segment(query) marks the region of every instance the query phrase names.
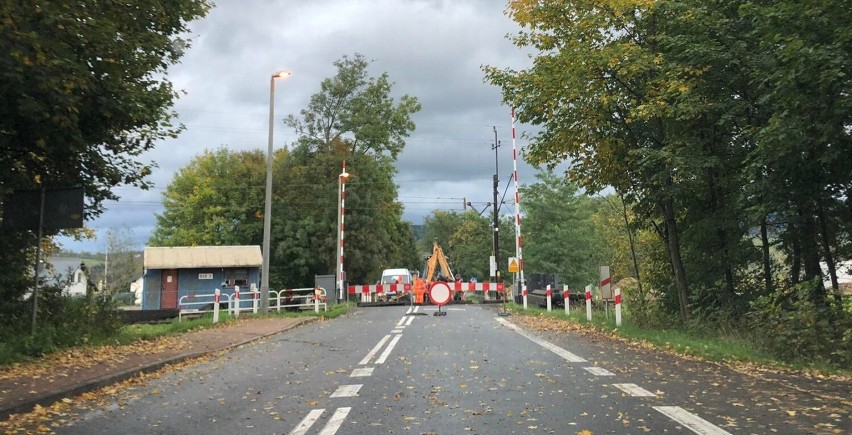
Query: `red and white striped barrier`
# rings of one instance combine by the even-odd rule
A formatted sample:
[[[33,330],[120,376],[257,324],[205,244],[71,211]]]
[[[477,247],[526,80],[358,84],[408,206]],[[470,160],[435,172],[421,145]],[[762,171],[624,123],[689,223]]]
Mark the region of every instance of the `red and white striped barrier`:
[[[614,291],[615,311],[616,325],[621,327],[621,300],[622,302],[621,293],[621,289],[617,287]]]
[[[592,320],[592,316],[591,295],[591,285],[587,285],[585,289],[585,296],[586,306],[587,320],[590,321]]]
[[[347,288],[350,295],[361,294],[384,293],[388,292],[392,293],[399,292],[410,292],[412,289],[412,284],[378,284],[374,285],[351,285]]]
[[[515,127],[515,112],[513,106],[511,110],[512,134],[513,166],[513,176],[515,195],[515,221],[516,243],[516,257],[518,258],[519,266],[519,282],[524,283],[524,273],[523,246],[521,232],[520,202],[518,182],[517,159],[516,130]]]
[[[361,294],[367,294],[389,292],[397,292],[401,291],[410,292],[412,288],[412,284],[378,284],[374,285],[351,285],[347,288],[350,295]],[[448,282],[447,285],[453,291],[504,291],[504,283],[475,282]]]
[[[372,302],[373,296],[378,294],[400,292],[411,292],[413,288],[413,284],[375,284],[371,285],[350,285],[348,288],[348,295],[356,295],[360,294],[362,302]],[[467,291],[482,292],[495,291],[502,292],[504,289],[504,283],[474,282],[447,282],[446,285],[454,292],[469,292]]]
[[[504,289],[504,283],[474,282],[450,282],[452,283],[447,283],[453,291],[495,291],[502,292]]]
[[[528,297],[527,287],[528,286],[524,285],[522,286],[523,306],[525,311],[528,307],[528,301],[527,297]]]
[[[568,286],[569,285],[564,285],[563,288],[563,295],[565,311],[566,315],[570,315],[570,290]]]

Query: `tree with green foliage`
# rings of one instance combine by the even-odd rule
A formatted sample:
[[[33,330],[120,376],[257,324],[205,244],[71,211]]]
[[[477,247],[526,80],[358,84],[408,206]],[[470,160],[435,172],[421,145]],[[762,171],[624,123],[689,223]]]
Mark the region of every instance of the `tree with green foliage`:
[[[87,213],[91,216],[101,213],[103,201],[117,199],[111,188],[122,183],[148,187],[146,179],[153,164],[140,162],[136,159],[164,138],[176,136],[181,129],[172,123],[174,116],[171,107],[177,95],[166,75],[167,68],[177,62],[187,47],[186,33],[188,22],[203,17],[211,6],[205,0],[178,0],[144,5],[84,1],[72,3],[57,1],[39,2],[38,6],[28,3],[6,3],[0,10],[0,51],[7,54],[2,61],[3,80],[0,89],[4,103],[0,112],[0,159],[9,164],[0,177],[0,197],[15,189],[78,185],[86,187]]]
[[[262,242],[264,191],[266,167],[266,155],[259,150],[234,152],[224,148],[213,151],[206,150],[177,172],[163,194],[164,211],[157,216],[157,225],[149,241],[150,246],[203,246],[258,245]],[[273,157],[277,161],[286,159],[286,150],[281,150]]]
[[[547,171],[539,171],[536,175],[537,183],[521,186],[520,193],[523,199],[521,206],[524,216],[524,262],[527,273],[556,273],[560,281],[574,289],[579,289],[588,284],[597,282],[599,266],[603,260],[610,257],[609,248],[601,237],[593,220],[598,205],[595,200],[579,193],[578,187],[566,179]]]
[[[369,64],[361,54],[336,60],[337,74],[322,81],[319,92],[313,95],[308,106],[297,116],[289,116],[285,121],[299,136],[288,159],[275,172],[273,206],[271,283],[283,286],[311,285],[316,274],[333,274],[336,262],[338,177],[344,160],[350,176],[346,182],[345,265],[349,281],[365,283],[375,281],[384,267],[416,267],[417,256],[410,224],[402,221],[403,208],[397,197],[397,187],[393,181],[396,157],[405,145],[404,139],[415,128],[410,116],[421,109],[416,97],[402,95],[397,103],[391,96],[392,85],[386,72],[374,78],[367,71]]]
[[[105,262],[101,270],[101,277],[95,276],[94,268],[90,268],[90,279],[103,282],[103,290],[109,295],[114,295],[118,293],[129,292],[131,283],[143,274],[143,262],[142,253],[133,241],[133,232],[128,228],[107,230],[107,251],[103,257]]]
[[[461,213],[450,211],[437,210],[424,219],[425,236],[421,241],[421,249],[429,256],[432,251],[432,243],[437,242],[442,248],[454,273],[459,274],[466,280],[474,276],[483,282],[490,278],[489,258],[493,250],[493,222],[490,217],[483,216],[472,210]],[[500,259],[505,259],[514,255],[515,237],[512,219],[502,218],[499,222]],[[508,262],[502,262],[497,266],[501,273],[501,280],[507,279]],[[425,260],[421,260],[420,270],[424,268]]]
[[[153,3],[80,1],[4,2],[0,9],[0,69],[3,75],[0,88],[0,160],[6,164],[0,174],[0,201],[15,190],[76,186],[85,186],[86,198],[85,209],[88,220],[103,212],[103,201],[117,199],[111,188],[120,185],[133,185],[146,188],[153,163],[139,161],[141,154],[153,148],[160,139],[176,136],[181,128],[174,124],[173,102],[178,96],[167,76],[168,67],[178,62],[188,45],[186,34],[188,23],[204,16],[211,7],[207,0],[180,0]],[[24,253],[38,243],[33,234],[4,231],[0,233],[0,259],[6,271],[0,278],[0,319],[15,321],[23,311],[17,301],[31,285],[32,263]]]
[[[815,303],[824,304],[827,296],[821,279],[820,262],[826,263],[833,287],[837,287],[833,265],[850,254],[849,195],[852,177],[845,157],[850,154],[850,28],[843,12],[849,3],[839,0],[816,3],[737,1],[672,1],[616,0],[601,3],[515,0],[510,2],[508,14],[525,28],[514,39],[515,44],[538,51],[531,68],[522,71],[486,67],[486,79],[502,88],[505,100],[516,108],[520,120],[543,126],[533,137],[528,156],[533,163],[553,165],[566,160],[572,164],[571,178],[591,193],[611,186],[629,205],[638,224],[655,232],[668,253],[668,264],[648,275],[660,296],[674,295],[682,318],[689,319],[693,305],[740,312],[759,294],[775,291],[777,276],[785,274],[789,283],[810,282]],[[772,246],[780,243],[787,255],[780,271],[770,259]],[[761,247],[750,242],[759,231]]]
[[[392,84],[386,71],[377,77],[370,77],[368,70],[369,62],[359,53],[351,57],[345,56],[334,62],[337,72],[336,76],[322,81],[319,92],[313,95],[307,108],[301,110],[300,116],[290,115],[284,121],[300,135],[298,142],[317,151],[331,151],[333,147],[342,147],[339,151],[348,156],[362,155],[389,156],[394,161],[405,146],[405,138],[416,128],[410,116],[422,107],[415,97],[403,95],[398,103],[391,97]]]

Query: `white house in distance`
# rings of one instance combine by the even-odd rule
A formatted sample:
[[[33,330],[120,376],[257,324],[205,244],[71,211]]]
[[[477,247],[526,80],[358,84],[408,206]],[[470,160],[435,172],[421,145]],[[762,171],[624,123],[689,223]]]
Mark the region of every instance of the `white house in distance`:
[[[80,266],[85,261],[81,258],[69,257],[52,257],[47,260],[51,267],[41,270],[45,277],[45,281],[49,283],[63,283],[66,278],[71,277],[70,281],[64,289],[64,293],[70,296],[85,296],[86,292],[86,277]]]
[[[845,261],[837,264],[836,271],[838,282],[842,294],[852,294],[852,261]],[[821,261],[820,265],[823,273],[823,282],[826,289],[831,289],[832,283],[828,271],[827,263]]]
[[[134,294],[134,305],[141,306],[142,302],[144,275],[138,278],[132,282],[131,281],[130,288],[130,292]]]

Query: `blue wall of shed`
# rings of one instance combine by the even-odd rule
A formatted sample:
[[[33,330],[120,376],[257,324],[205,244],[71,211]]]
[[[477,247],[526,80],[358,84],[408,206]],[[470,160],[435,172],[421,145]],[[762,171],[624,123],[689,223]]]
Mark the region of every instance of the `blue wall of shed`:
[[[225,279],[225,274],[230,268],[200,268],[196,269],[178,269],[178,303],[181,297],[193,294],[213,294],[216,288],[220,289],[222,294],[232,295],[234,291],[234,286],[221,286]],[[161,288],[162,274],[162,269],[147,269],[143,281],[143,288],[142,309],[160,309],[162,286]],[[241,267],[233,269],[248,269],[248,285],[240,288],[241,298],[241,306],[246,307],[252,304],[250,292],[252,282],[260,289],[260,268],[247,268]],[[213,275],[213,279],[198,279],[199,274],[208,273]]]

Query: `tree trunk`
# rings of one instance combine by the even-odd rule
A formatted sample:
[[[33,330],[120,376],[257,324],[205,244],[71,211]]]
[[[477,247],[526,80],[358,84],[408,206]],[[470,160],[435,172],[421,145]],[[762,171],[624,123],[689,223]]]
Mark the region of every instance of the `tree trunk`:
[[[681,255],[679,237],[674,208],[673,200],[670,197],[662,200],[661,208],[663,212],[667,237],[667,245],[670,261],[675,277],[675,282],[682,315],[685,320],[689,320],[688,289],[686,275]]]
[[[628,236],[631,252],[635,275],[637,280],[638,292],[641,300],[644,301],[645,297],[640,276],[638,261],[635,248],[635,243],[632,230],[629,225],[627,210],[623,195],[620,196],[622,202],[623,210],[623,215],[625,226]]]
[[[722,253],[722,257],[725,279],[729,297],[733,299],[735,295],[735,286],[733,270],[730,260],[730,255],[727,240],[727,232],[723,229],[719,229],[717,233]]]
[[[774,288],[772,280],[771,267],[771,262],[769,241],[768,234],[768,227],[766,215],[761,216],[760,228],[762,245],[763,271],[766,294],[770,294],[773,292]]]
[[[792,258],[791,269],[791,277],[790,275],[791,282],[794,286],[800,282],[801,268],[801,249],[800,244],[798,238],[798,234],[792,234],[791,236],[793,239],[791,243]]]
[[[817,208],[817,215],[819,223],[822,245],[832,286],[835,303],[842,304],[842,300],[833,255],[831,249],[831,238],[829,233],[827,220],[825,215],[825,211],[821,202]]]
[[[721,264],[726,284],[729,300],[733,299],[735,295],[735,286],[733,268],[731,262],[727,230],[725,226],[727,221],[727,206],[724,195],[721,191],[716,170],[711,167],[707,171],[707,181],[710,197],[710,202],[711,212],[716,216],[721,216],[724,218],[715,220],[718,248],[721,253]],[[721,155],[715,149],[713,139],[711,138],[708,146],[708,150],[711,155],[717,156]]]
[[[813,300],[816,304],[820,305],[824,304],[827,296],[825,288],[822,282],[822,273],[819,261],[820,259],[817,238],[816,223],[812,215],[808,215],[800,205],[798,211],[800,224],[798,233],[800,234],[802,261],[804,268],[804,281],[810,281],[817,278],[817,284],[812,293]]]

